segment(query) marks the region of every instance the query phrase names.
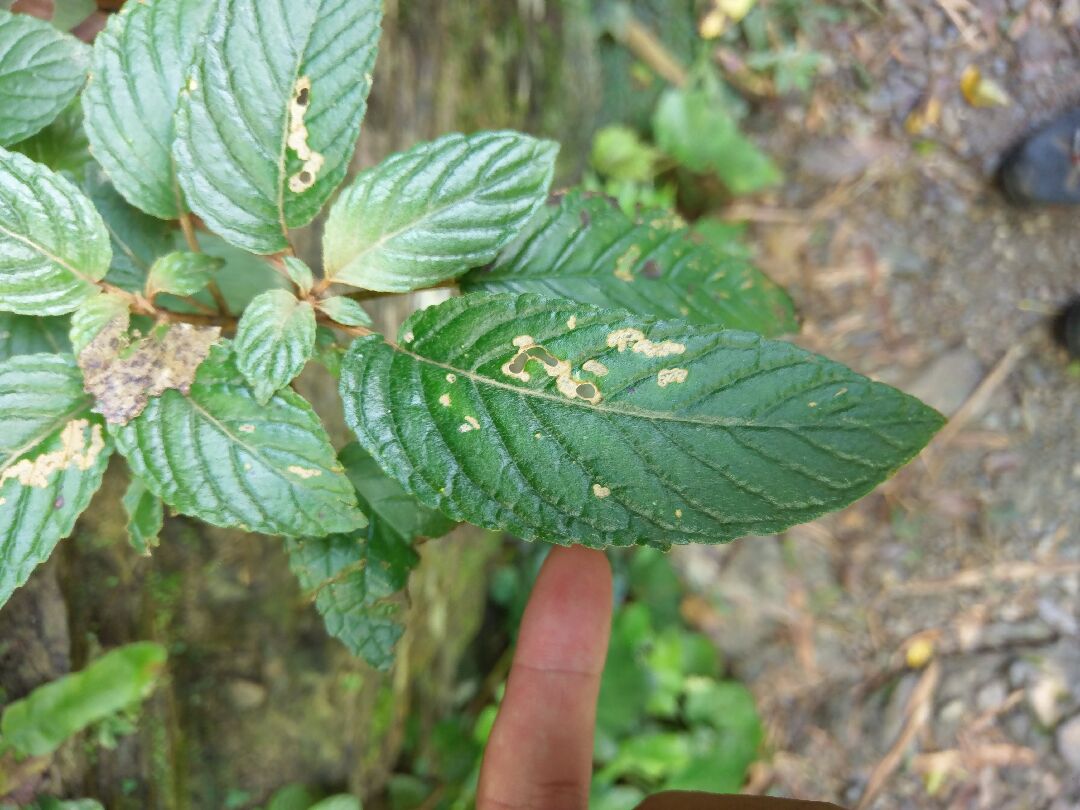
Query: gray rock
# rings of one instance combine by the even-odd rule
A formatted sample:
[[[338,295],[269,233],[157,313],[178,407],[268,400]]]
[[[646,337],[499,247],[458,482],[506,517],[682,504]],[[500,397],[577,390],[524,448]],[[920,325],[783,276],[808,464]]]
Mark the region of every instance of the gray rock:
[[[1063,723],[1059,726],[1056,735],[1056,741],[1058,752],[1072,770],[1080,772],[1080,714]]]

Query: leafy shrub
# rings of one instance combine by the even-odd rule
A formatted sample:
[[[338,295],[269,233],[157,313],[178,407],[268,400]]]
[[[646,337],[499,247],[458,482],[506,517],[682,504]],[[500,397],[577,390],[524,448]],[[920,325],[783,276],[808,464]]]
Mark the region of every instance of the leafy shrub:
[[[558,146],[514,132],[455,133],[414,147],[358,174],[329,205],[318,273],[294,254],[290,232],[313,221],[345,180],[371,87],[382,11],[378,0],[257,4],[228,0],[152,0],[125,5],[91,50],[44,24],[4,13],[0,25],[0,96],[6,101],[0,153],[0,488],[0,605],[51,553],[90,502],[114,453],[127,461],[132,545],[141,553],[155,547],[165,508],[210,524],[285,537],[293,568],[337,638],[377,667],[388,668],[401,627],[399,594],[418,559],[413,540],[441,535],[459,520],[541,541],[598,547],[726,542],[740,536],[776,532],[852,503],[913,457],[942,423],[939,414],[892,388],[773,337],[795,328],[790,300],[762,274],[660,214],[635,219],[581,192],[548,198]],[[290,386],[313,358],[339,377],[341,401],[358,442],[336,453],[317,411]],[[464,294],[416,313],[393,339],[376,333],[358,299],[455,283]],[[77,130],[80,109],[96,167],[78,138],[58,138],[55,129]]]

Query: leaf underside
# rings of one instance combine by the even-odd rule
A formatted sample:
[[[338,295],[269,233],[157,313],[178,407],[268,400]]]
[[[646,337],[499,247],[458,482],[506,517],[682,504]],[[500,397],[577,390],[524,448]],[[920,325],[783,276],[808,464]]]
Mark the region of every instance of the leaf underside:
[[[289,542],[290,565],[304,589],[315,592],[315,605],[324,618],[328,632],[341,640],[351,652],[378,669],[388,669],[394,661],[393,649],[404,630],[405,603],[400,591],[407,585],[409,573],[420,561],[411,544],[416,537],[440,537],[451,529],[454,524],[436,511],[426,508],[384,473],[370,456],[354,443],[345,448],[339,456],[357,492],[361,507],[369,517],[369,526],[351,534]]]
[[[0,107],[3,111],[0,121],[0,145],[7,146],[34,135],[53,121],[76,95],[85,82],[88,63],[87,48],[76,39],[58,32],[48,23],[23,14],[13,14],[0,10]]]
[[[474,271],[462,280],[462,291],[536,293],[609,308],[621,308],[645,316],[683,319],[689,323],[747,330],[770,336],[797,331],[792,302],[782,289],[746,261],[721,255],[710,246],[695,242],[687,228],[670,223],[670,215],[652,214],[635,223],[605,198],[574,191],[553,205],[546,205],[489,268]]]
[[[104,224],[89,199],[69,181],[22,155],[0,148],[0,309],[26,315],[60,315],[74,310],[82,300],[97,292],[94,282],[104,276],[110,264],[111,248]]]
[[[746,333],[689,326],[528,295],[470,295],[419,312],[401,328],[408,341],[399,349],[375,335],[357,340],[344,360],[341,385],[348,423],[382,467],[422,501],[459,520],[513,532],[526,539],[597,546],[644,544],[718,543],[749,534],[771,534],[852,503],[913,457],[943,423],[940,415],[910,397],[799,348]]]
[[[132,478],[122,500],[128,518],[127,529],[129,542],[137,553],[149,556],[150,550],[159,545],[159,536],[164,524],[164,511],[162,501],[147,488],[144,483],[137,478]]]
[[[15,357],[0,364],[0,411],[5,429],[0,437],[0,605],[4,604],[15,589],[24,584],[33,570],[48,558],[57,543],[70,534],[78,517],[100,485],[112,448],[99,418],[90,414],[91,399],[82,391],[82,379],[71,357],[39,354]]]
[[[187,397],[172,389],[151,400],[141,415],[123,427],[109,426],[133,472],[154,493],[175,510],[214,525],[288,536],[320,536],[335,532],[347,532],[367,524],[357,507],[355,492],[344,475],[318,417],[307,402],[290,390],[282,390],[263,407],[239,374],[226,346],[216,346],[201,366]]]
[[[331,207],[324,235],[326,276],[336,282],[385,292],[402,292],[427,287],[457,276],[469,268],[490,262],[545,200],[552,178],[558,145],[512,132],[483,132],[471,136],[449,135],[392,157],[377,166],[360,174]]]
[[[210,24],[202,56],[183,91],[176,121],[177,135],[174,150],[182,188],[192,209],[217,233],[236,246],[258,253],[273,253],[288,247],[287,230],[310,222],[345,176],[366,108],[380,29],[381,3],[375,0],[221,0]],[[303,113],[292,108],[306,87]],[[307,136],[290,139],[290,130],[298,134],[305,127]]]
[[[175,135],[174,118],[181,89],[201,44],[213,4],[200,0],[157,0],[126,4],[120,13],[113,15],[103,31],[94,39],[92,77],[83,98],[86,130],[95,155],[120,193],[134,206],[160,219],[175,219],[187,210],[176,179],[171,150]]]

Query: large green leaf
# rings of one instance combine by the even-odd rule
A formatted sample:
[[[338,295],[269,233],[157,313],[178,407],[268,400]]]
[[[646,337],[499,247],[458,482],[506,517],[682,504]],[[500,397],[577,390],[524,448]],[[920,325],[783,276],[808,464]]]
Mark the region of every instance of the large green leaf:
[[[334,281],[373,290],[397,292],[427,287],[493,260],[544,200],[552,179],[558,145],[512,132],[487,132],[469,136],[451,135],[398,154],[358,176],[332,206],[324,236],[326,276]]]
[[[0,121],[0,145],[10,145],[33,135],[54,120],[75,96],[84,84],[89,60],[87,48],[77,40],[57,31],[48,23],[29,16],[0,11],[0,108],[4,109]]]
[[[304,589],[315,592],[315,604],[325,621],[328,631],[343,642],[354,655],[360,656],[377,669],[388,669],[394,661],[393,648],[403,632],[404,603],[399,593],[407,584],[409,573],[420,560],[411,545],[416,537],[439,537],[451,529],[454,524],[438,512],[425,507],[387,476],[370,456],[354,443],[343,449],[340,459],[358,493],[360,504],[369,517],[368,528],[350,534],[289,542],[290,565]]]
[[[265,404],[275,392],[287,385],[301,372],[314,351],[316,332],[316,318],[311,303],[298,301],[292,294],[283,290],[271,290],[257,296],[246,309],[238,325],[235,346],[238,368],[251,386],[259,403]]]
[[[174,152],[182,186],[191,207],[216,232],[239,247],[258,253],[274,253],[287,247],[287,230],[310,222],[345,176],[366,107],[380,30],[381,2],[374,0],[220,0],[212,19],[201,57],[181,95]]]
[[[126,645],[108,652],[79,672],[61,678],[36,689],[23,699],[8,705],[0,718],[0,733],[4,742],[23,756],[42,756],[52,753],[69,737],[139,702],[149,696],[163,673],[167,655],[164,647],[149,641]]]
[[[797,330],[791,299],[774,282],[747,262],[721,256],[714,249],[695,240],[687,229],[658,213],[636,224],[606,199],[574,191],[557,204],[545,206],[491,267],[476,270],[462,280],[463,291],[532,292],[605,307],[623,308],[641,315],[686,319],[689,323],[749,330],[770,336]]]
[[[0,312],[0,362],[19,355],[46,353],[53,354],[67,351],[70,347],[67,334],[69,326],[67,318],[43,318]]]
[[[535,296],[475,295],[456,298],[418,313],[403,326],[400,348],[375,335],[356,340],[343,364],[341,390],[349,424],[384,469],[424,502],[457,519],[516,533],[524,539],[598,546],[726,541],[746,534],[770,534],[846,505],[865,494],[916,454],[943,422],[939,414],[910,397],[797,347],[750,334],[662,321]]]
[[[28,315],[58,315],[73,311],[83,299],[97,292],[94,281],[101,279],[110,267],[111,248],[104,224],[88,198],[66,179],[24,156],[0,148],[0,309]]]
[[[22,355],[0,363],[0,423],[5,427],[0,436],[0,605],[4,604],[14,590],[25,582],[35,567],[47,559],[58,541],[70,534],[78,517],[100,485],[112,447],[99,418],[90,414],[91,399],[83,392],[81,375],[71,359],[61,355]]]
[[[748,194],[779,183],[782,179],[781,172],[766,154],[739,131],[738,121],[727,107],[722,95],[704,88],[689,89],[670,89],[664,93],[654,115],[654,130],[658,145],[686,167],[697,172],[715,174],[734,195]]]
[[[126,4],[119,14],[114,15],[94,42],[91,80],[82,98],[86,119],[86,129],[95,155],[120,193],[133,205],[161,219],[175,219],[187,209],[176,180],[171,151],[175,137],[174,115],[179,102],[180,90],[201,46],[213,4],[202,0],[147,0]]]
[[[350,531],[367,524],[357,507],[355,493],[339,464],[320,421],[308,403],[292,391],[282,390],[266,406],[260,404],[237,370],[228,349],[217,345],[200,367],[187,397],[173,389],[151,400],[142,414],[123,427],[109,426],[133,472],[170,507],[215,525],[290,536],[307,536]]]

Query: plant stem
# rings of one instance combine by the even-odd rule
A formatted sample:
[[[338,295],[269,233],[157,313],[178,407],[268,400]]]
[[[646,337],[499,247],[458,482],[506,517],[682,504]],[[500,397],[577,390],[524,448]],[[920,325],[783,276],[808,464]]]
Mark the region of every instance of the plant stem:
[[[190,252],[201,254],[202,250],[196,235],[196,227],[190,212],[184,211],[178,219]],[[228,315],[230,311],[226,300],[219,287],[215,281],[210,281],[207,288],[213,298],[219,312]]]
[[[687,70],[670,52],[648,27],[640,22],[629,7],[621,3],[615,23],[612,27],[612,32],[619,41],[638,58],[668,82],[677,87],[684,87],[689,79]]]
[[[179,222],[190,251],[196,253],[202,252],[201,247],[197,239],[195,228],[190,212],[183,212],[179,218]]]

